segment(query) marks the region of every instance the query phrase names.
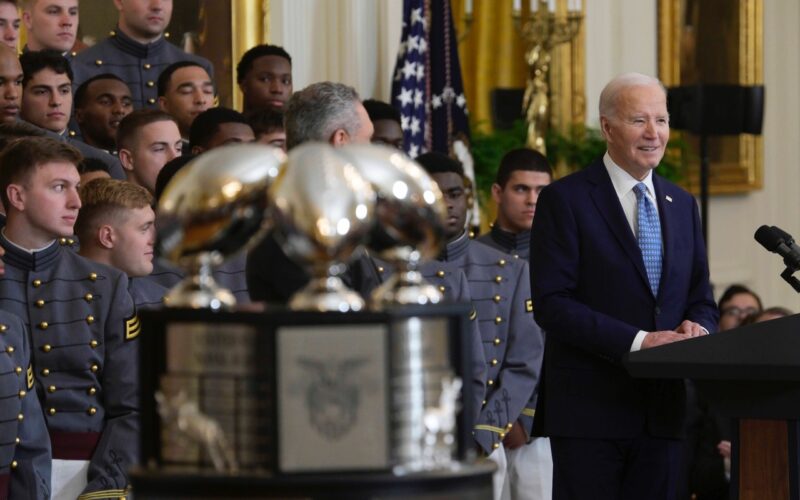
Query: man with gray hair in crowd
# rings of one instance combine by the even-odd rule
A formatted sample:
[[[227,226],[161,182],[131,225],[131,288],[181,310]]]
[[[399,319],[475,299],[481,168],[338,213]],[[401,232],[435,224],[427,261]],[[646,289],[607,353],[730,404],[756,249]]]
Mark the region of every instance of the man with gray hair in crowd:
[[[369,143],[373,132],[373,126],[357,92],[351,87],[344,84],[325,81],[313,84],[293,94],[288,102],[285,114],[286,145],[289,150],[298,145],[308,141],[323,141],[337,147],[350,143]]]

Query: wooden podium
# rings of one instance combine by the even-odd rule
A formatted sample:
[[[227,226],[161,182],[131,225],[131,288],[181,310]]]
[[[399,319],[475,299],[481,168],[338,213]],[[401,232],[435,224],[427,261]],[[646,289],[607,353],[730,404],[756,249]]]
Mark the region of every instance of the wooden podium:
[[[774,499],[800,499],[798,464],[798,421],[800,417],[800,314],[629,354],[624,362],[630,374],[636,378],[691,379],[714,410],[723,416],[735,419],[731,482],[731,497],[749,500]]]

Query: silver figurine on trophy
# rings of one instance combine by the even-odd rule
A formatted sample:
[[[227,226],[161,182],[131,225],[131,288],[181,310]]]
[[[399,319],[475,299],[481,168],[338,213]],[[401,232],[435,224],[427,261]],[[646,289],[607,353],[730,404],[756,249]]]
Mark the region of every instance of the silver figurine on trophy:
[[[366,305],[359,294],[347,288],[339,277],[346,268],[345,264],[364,239],[372,224],[375,201],[375,193],[371,185],[347,159],[327,143],[307,143],[292,149],[285,166],[269,190],[273,205],[274,235],[286,254],[311,272],[311,282],[289,300],[289,309],[328,312],[336,312],[360,311]]]
[[[363,177],[371,183],[377,194],[375,221],[366,245],[394,266],[396,273],[372,293],[371,306],[376,309],[395,304],[433,304],[442,301],[442,294],[436,287],[426,282],[418,270],[419,262],[436,257],[444,241],[444,222],[446,210],[441,192],[437,185],[424,169],[405,154],[389,147],[374,145],[348,145],[341,149],[341,154],[345,155],[356,167]]]
[[[218,286],[211,275],[211,269],[244,248],[266,231],[267,211],[269,205],[268,188],[277,176],[287,156],[280,149],[260,144],[240,144],[217,148],[203,154],[185,165],[168,183],[158,203],[156,227],[161,255],[187,271],[187,277],[172,289],[166,298],[167,306],[174,307],[222,309],[235,307],[236,301],[231,292]]]

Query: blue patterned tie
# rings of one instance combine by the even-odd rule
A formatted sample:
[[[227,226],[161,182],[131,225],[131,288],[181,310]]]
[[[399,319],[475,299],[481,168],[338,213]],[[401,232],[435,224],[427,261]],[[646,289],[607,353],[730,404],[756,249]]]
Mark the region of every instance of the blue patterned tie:
[[[662,251],[661,230],[658,215],[653,204],[646,194],[647,188],[644,183],[639,183],[633,188],[637,198],[637,238],[652,291],[655,296],[658,292],[662,267]]]

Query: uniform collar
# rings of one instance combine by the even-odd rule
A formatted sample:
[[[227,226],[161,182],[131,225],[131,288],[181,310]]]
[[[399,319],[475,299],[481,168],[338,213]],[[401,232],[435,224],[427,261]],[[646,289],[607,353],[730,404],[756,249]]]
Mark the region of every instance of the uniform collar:
[[[448,243],[439,256],[438,260],[445,261],[451,261],[460,258],[466,254],[470,241],[469,235],[467,231],[464,231],[458,238]]]
[[[527,230],[519,233],[511,233],[500,228],[496,221],[490,230],[491,238],[503,248],[508,251],[519,250],[523,251],[529,248],[530,244],[531,231]]]
[[[9,265],[28,271],[40,271],[47,268],[55,262],[60,252],[61,245],[55,240],[42,249],[30,251],[21,247],[7,239],[3,230],[0,234],[0,244],[6,252],[2,259]]]
[[[163,35],[155,41],[148,44],[143,44],[129,37],[117,26],[110,37],[111,43],[118,47],[119,49],[140,59],[149,57],[158,52],[168,43]]]

